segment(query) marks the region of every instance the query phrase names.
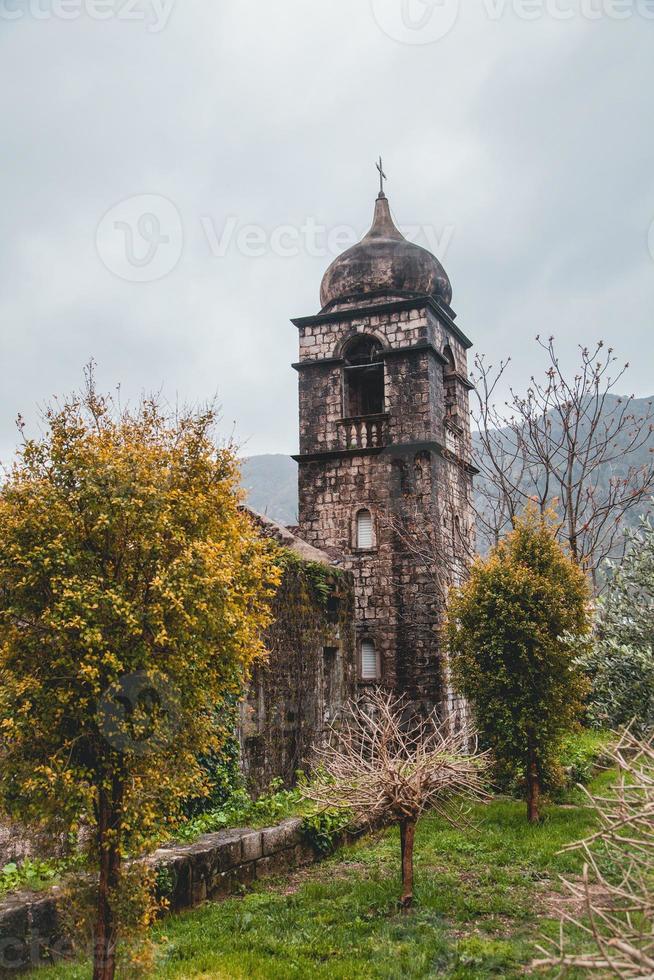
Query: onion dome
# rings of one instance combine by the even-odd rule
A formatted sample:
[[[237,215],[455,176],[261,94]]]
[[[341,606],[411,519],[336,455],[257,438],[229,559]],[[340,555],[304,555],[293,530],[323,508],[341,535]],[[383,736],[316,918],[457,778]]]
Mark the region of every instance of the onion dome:
[[[376,201],[373,225],[361,242],[347,250],[332,263],[324,275],[321,287],[321,302],[323,308],[337,303],[356,302],[369,295],[389,294],[395,296],[429,296],[444,301],[449,307],[452,297],[452,287],[443,266],[431,252],[408,241],[396,227],[391,216],[388,199],[382,190]]]

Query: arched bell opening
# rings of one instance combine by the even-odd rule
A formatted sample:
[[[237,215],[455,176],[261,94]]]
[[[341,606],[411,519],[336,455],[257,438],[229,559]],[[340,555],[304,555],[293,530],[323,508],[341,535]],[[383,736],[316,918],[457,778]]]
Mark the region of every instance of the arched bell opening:
[[[384,366],[382,358],[382,345],[376,338],[365,335],[359,335],[351,340],[344,350],[345,365],[344,372],[344,412],[346,417],[352,418],[383,414],[385,402],[384,381]]]

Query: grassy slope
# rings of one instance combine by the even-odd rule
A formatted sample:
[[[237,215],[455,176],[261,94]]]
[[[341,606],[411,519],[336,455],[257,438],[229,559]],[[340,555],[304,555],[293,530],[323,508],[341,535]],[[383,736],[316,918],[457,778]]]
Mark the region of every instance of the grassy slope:
[[[562,846],[589,833],[593,816],[579,807],[551,806],[542,825],[532,828],[526,822],[522,804],[501,800],[474,811],[472,827],[457,831],[435,817],[424,818],[418,831],[416,863],[418,908],[408,916],[397,913],[399,841],[396,829],[358,843],[319,866],[295,874],[292,879],[263,885],[254,893],[164,920],[156,932],[162,942],[156,978],[185,978],[327,978],[418,978],[439,976],[455,978],[518,977],[534,953],[534,942],[544,928],[553,935],[558,927],[554,920],[545,923],[558,889],[557,875],[579,871],[578,856],[556,854]],[[64,966],[38,972],[39,980],[87,980],[89,967]]]

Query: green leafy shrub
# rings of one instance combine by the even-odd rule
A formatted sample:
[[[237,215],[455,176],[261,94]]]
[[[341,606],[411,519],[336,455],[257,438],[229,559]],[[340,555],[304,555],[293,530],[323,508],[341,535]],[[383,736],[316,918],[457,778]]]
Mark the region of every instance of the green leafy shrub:
[[[587,708],[588,723],[593,727],[619,729],[632,725],[635,734],[642,735],[654,728],[654,656],[651,650],[645,650],[618,644],[610,640],[604,640],[589,654],[579,661],[591,684],[591,693]]]
[[[631,725],[633,733],[642,737],[654,729],[654,526],[651,519],[643,519],[636,532],[629,532],[630,544],[622,565],[614,570],[606,596],[600,601],[596,631],[597,637],[595,648],[580,657],[579,663],[589,679],[591,691],[587,707],[588,720],[592,727],[618,729]]]
[[[351,821],[351,815],[345,811],[327,809],[310,814],[304,816],[301,829],[306,840],[318,854],[323,855],[331,853],[334,849],[342,832]]]
[[[585,680],[574,660],[580,642],[590,633],[589,590],[583,572],[562,550],[546,520],[538,513],[529,510],[507,537],[484,559],[473,565],[468,583],[452,592],[449,611],[448,634],[455,684],[471,705],[484,745],[491,748],[505,778],[525,781],[529,821],[539,819],[538,801],[541,790],[558,780],[557,752],[563,735],[573,730],[582,711],[582,700],[586,689]]]
[[[66,870],[67,866],[64,862],[55,862],[37,859],[26,858],[21,862],[12,862],[5,865],[0,871],[0,896],[10,892],[23,889],[37,891],[48,887]]]
[[[579,784],[585,785],[593,778],[597,769],[607,762],[611,739],[610,733],[602,731],[582,730],[581,732],[566,736],[562,740],[559,758],[565,780],[565,788],[569,789]]]
[[[326,608],[329,600],[337,585],[342,579],[344,573],[339,569],[326,566],[318,562],[306,561],[288,549],[281,549],[278,560],[281,567],[285,572],[293,569],[298,577],[307,585],[313,597],[321,607]]]
[[[214,711],[212,720],[213,728],[220,740],[220,750],[200,755],[197,760],[204,775],[204,780],[208,790],[203,796],[195,796],[185,800],[183,808],[185,816],[190,819],[219,810],[231,799],[234,793],[243,789],[243,778],[240,766],[240,746],[237,732],[239,695],[229,693]]]
[[[193,818],[181,827],[176,834],[176,839],[183,842],[190,842],[205,834],[240,825],[263,825],[277,822],[293,814],[301,803],[301,796],[299,790],[283,790],[281,780],[273,780],[268,793],[253,801],[243,788],[236,790],[222,806]]]

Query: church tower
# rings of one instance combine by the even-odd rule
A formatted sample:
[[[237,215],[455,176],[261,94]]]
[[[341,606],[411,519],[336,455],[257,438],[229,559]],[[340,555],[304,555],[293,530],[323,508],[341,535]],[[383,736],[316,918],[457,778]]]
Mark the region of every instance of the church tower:
[[[322,281],[320,313],[292,321],[299,329],[299,395],[300,429],[299,478],[299,533],[308,543],[337,555],[354,575],[356,603],[357,667],[360,686],[380,685],[447,712],[454,709],[440,634],[446,588],[461,575],[472,545],[473,523],[470,499],[472,479],[467,352],[472,345],[456,324],[450,281],[440,262],[428,251],[407,241],[394,223],[382,184],[371,229],[361,242],[335,259]]]

